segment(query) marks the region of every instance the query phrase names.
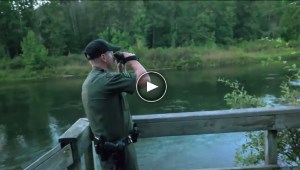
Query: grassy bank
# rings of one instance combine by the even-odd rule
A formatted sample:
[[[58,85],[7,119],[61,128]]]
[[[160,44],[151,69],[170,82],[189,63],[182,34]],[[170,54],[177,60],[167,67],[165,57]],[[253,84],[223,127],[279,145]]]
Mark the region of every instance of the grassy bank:
[[[150,68],[165,68],[188,69],[198,68],[213,67],[221,67],[233,65],[245,65],[249,64],[262,63],[275,60],[291,60],[300,57],[300,46],[292,46],[287,43],[283,42],[279,40],[259,40],[251,42],[245,42],[235,45],[237,46],[219,47],[215,46],[209,47],[196,47],[174,48],[162,49],[164,48],[151,49],[141,54],[141,61]]]
[[[135,52],[140,58],[140,62],[148,69],[163,69],[167,68],[176,69],[191,69],[211,67],[222,67],[234,65],[244,65],[267,62],[277,60],[292,60],[300,57],[300,46],[293,46],[280,40],[259,40],[251,42],[245,42],[232,46],[224,47],[212,46],[196,47],[196,46],[176,48],[162,48],[148,49],[144,48],[136,49]],[[37,71],[29,71],[20,56],[12,60],[2,60],[0,66],[0,80],[38,79],[43,78],[58,77],[85,76],[90,71],[90,67],[83,55],[77,54],[72,54],[72,55],[56,57],[48,57],[47,60],[49,67],[43,70]]]

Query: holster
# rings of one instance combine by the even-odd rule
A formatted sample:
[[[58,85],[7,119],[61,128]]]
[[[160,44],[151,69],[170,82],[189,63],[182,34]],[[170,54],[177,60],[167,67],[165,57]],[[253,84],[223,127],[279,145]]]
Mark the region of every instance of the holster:
[[[116,144],[115,143],[106,141],[105,137],[103,136],[101,136],[97,139],[96,137],[94,141],[95,145],[95,149],[96,153],[100,156],[101,161],[107,161],[110,159],[111,159],[113,163],[117,168],[118,170],[118,167],[123,167],[124,165],[124,147],[120,146],[119,146]]]
[[[105,136],[95,137],[94,140],[95,149],[96,153],[100,155],[102,161],[106,161],[111,157],[115,163],[117,163],[123,160],[124,160],[124,151],[125,147],[132,143],[136,143],[139,136],[139,131],[137,126],[134,122],[132,132],[127,136],[121,139],[117,140],[109,141]]]

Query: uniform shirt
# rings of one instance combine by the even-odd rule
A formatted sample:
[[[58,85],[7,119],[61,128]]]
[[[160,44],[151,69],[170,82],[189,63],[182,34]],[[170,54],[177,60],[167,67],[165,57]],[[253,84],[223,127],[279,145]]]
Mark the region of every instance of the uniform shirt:
[[[82,86],[82,98],[84,109],[90,124],[91,129],[94,135],[98,137],[103,134],[109,140],[113,140],[122,138],[128,135],[132,129],[132,124],[131,115],[129,110],[129,106],[126,100],[126,92],[131,94],[135,91],[136,81],[136,75],[133,73],[112,73],[102,69],[94,67],[87,77]]]

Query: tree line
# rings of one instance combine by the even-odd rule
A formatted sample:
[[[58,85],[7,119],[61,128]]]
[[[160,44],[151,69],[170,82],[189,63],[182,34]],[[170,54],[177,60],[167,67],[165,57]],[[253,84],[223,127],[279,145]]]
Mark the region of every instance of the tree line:
[[[223,46],[230,45],[244,41],[249,41],[265,37],[272,39],[281,38],[288,42],[299,42],[300,36],[300,3],[296,1],[290,1],[286,0],[278,1],[187,1],[104,1],[82,0],[71,1],[65,0],[56,1],[52,0],[47,1],[29,0],[8,0],[0,2],[0,58],[14,58],[22,54],[22,40],[27,36],[28,32],[32,31],[38,42],[44,45],[47,50],[47,55],[52,56],[58,56],[67,55],[71,53],[81,53],[86,44],[93,39],[100,37],[105,39],[113,43],[122,45],[125,49],[132,47],[138,48],[143,47],[151,48],[162,47],[203,46],[218,45]]]

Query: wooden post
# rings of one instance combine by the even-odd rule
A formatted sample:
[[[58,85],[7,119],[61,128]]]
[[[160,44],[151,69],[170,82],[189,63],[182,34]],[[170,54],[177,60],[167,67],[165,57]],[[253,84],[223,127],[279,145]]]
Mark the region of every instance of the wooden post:
[[[277,165],[277,145],[276,140],[277,134],[277,130],[269,130],[265,132],[265,164],[268,165]]]
[[[93,170],[95,169],[94,166],[93,150],[93,146],[92,141],[90,145],[84,155],[86,170]]]
[[[91,143],[92,145],[91,138],[92,138],[88,120],[87,119],[81,118],[75,122],[61,137],[60,135],[59,141],[62,147],[68,144],[71,144],[74,162],[72,165],[68,167],[68,170],[80,170],[82,166],[81,159],[83,155],[87,150],[91,150]],[[92,165],[86,165],[89,167],[93,167],[93,159],[89,158],[90,159],[91,159],[88,163],[92,162]]]

